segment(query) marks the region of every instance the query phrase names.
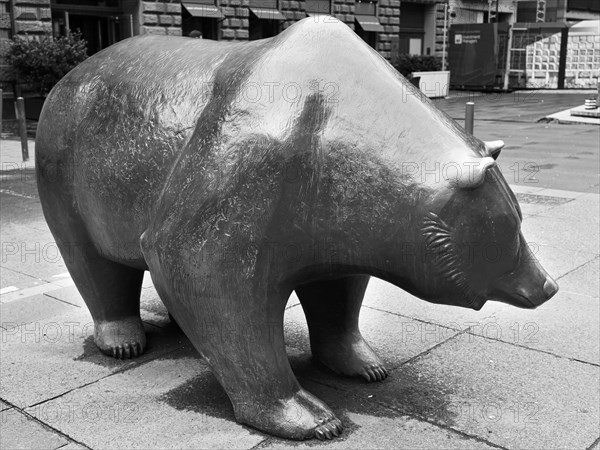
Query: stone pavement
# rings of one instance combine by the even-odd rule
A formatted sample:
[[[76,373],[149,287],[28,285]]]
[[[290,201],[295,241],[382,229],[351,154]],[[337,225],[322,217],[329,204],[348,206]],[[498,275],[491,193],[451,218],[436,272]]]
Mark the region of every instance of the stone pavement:
[[[425,303],[378,279],[371,280],[361,315],[362,333],[386,362],[391,376],[379,384],[338,377],[311,360],[305,319],[294,294],[286,311],[286,341],[291,364],[302,385],[328,403],[345,425],[342,437],[329,442],[285,442],[236,423],[228,398],[186,337],[172,324],[148,277],[144,281],[141,312],[148,334],[148,351],[137,360],[119,361],[104,356],[94,347],[92,319],[65,269],[41,213],[32,164],[21,166],[18,141],[1,141],[0,231],[2,249],[0,297],[0,449],[32,448],[65,449],[96,448],[415,448],[600,449],[600,352],[599,245],[600,197],[598,191],[598,127],[577,129],[584,136],[568,154],[587,151],[592,175],[579,169],[584,181],[571,182],[576,189],[552,189],[557,181],[539,172],[537,182],[519,177],[509,179],[522,205],[524,234],[546,269],[557,279],[561,289],[555,298],[533,312],[490,302],[479,312]],[[561,150],[578,136],[567,134],[573,126],[536,124],[532,118],[521,119],[521,123],[484,121],[488,111],[480,107],[482,120],[476,123],[476,134],[512,134],[518,143],[532,132]]]

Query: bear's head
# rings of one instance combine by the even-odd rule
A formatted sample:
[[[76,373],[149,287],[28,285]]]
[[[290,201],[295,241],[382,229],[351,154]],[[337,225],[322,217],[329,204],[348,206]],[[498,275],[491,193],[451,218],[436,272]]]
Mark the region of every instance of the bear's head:
[[[522,308],[535,308],[551,298],[558,290],[558,286],[540,265],[521,232],[522,213],[515,197],[495,162],[504,143],[500,141],[486,144],[481,150],[483,156],[467,167],[472,169],[456,177],[453,184],[444,194],[436,196],[428,205],[430,210],[425,213],[420,227],[422,276],[417,278],[414,288],[418,296],[434,302],[480,309],[487,300],[501,301]]]

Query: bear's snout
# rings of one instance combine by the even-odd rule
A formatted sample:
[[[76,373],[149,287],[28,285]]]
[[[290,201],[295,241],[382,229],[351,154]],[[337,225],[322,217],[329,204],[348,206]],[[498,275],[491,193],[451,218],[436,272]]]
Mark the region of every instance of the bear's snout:
[[[498,278],[492,285],[490,292],[489,299],[506,303],[518,307],[531,309],[536,308],[550,299],[557,293],[559,288],[557,284],[541,266],[529,247],[521,235],[521,241],[520,256],[516,267],[511,271]]]

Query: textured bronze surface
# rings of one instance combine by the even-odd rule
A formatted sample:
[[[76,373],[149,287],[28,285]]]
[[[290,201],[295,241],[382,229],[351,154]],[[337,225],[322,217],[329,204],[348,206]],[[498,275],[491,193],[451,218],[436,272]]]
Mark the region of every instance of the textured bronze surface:
[[[102,351],[120,358],[138,356],[147,344],[139,314],[139,294],[144,271],[148,269],[166,307],[211,367],[231,400],[238,421],[285,438],[330,438],[341,433],[341,423],[324,403],[300,387],[289,366],[283,338],[283,313],[288,296],[295,289],[307,317],[314,356],[340,375],[359,375],[371,381],[384,379],[388,372],[358,331],[358,315],[369,277],[376,276],[428,301],[480,309],[490,298],[530,309],[549,299],[558,289],[533,256],[520,232],[521,216],[517,201],[495,163],[503,143],[485,144],[465,132],[410,85],[392,67],[341,22],[323,16],[304,19],[274,38],[240,44],[173,37],[144,36],[125,40],[87,59],[56,86],[47,99],[38,128],[36,150],[39,191],[46,218],[73,278],[94,319],[96,343]]]

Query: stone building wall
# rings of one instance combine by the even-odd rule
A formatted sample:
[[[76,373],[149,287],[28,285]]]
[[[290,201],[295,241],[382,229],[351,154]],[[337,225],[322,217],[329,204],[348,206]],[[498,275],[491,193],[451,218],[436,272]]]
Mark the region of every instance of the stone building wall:
[[[355,27],[354,18],[355,1],[351,0],[334,0],[333,2],[332,15],[338,19],[342,21],[352,29],[354,30]]]
[[[14,11],[11,7],[11,2],[8,0],[0,0],[0,83],[3,89],[7,90],[7,84],[14,80],[14,74],[11,67],[6,62],[5,53],[7,49],[8,40],[15,35],[31,38],[33,39],[51,35],[52,31],[51,26],[51,19],[50,0],[13,0]]]
[[[179,1],[159,0],[140,0],[138,24],[139,22],[139,34],[168,35],[181,35],[181,4]]]
[[[14,14],[16,34],[21,35],[26,34],[30,36],[44,36],[51,35],[52,31],[51,26],[51,19],[50,0],[14,0]]]
[[[249,0],[221,0],[220,4],[221,10],[225,17],[221,25],[221,39],[226,40],[248,40],[249,34]]]
[[[15,12],[14,20],[10,15],[9,0],[0,0],[0,50],[8,38],[13,25],[17,34],[35,36],[48,35],[52,33],[50,0],[14,0]],[[181,35],[182,9],[181,0],[126,0],[127,9],[132,11],[135,34]],[[220,39],[225,40],[247,40],[249,36],[249,0],[221,0],[217,3],[225,17],[220,23]],[[386,59],[391,60],[392,39],[397,36],[400,30],[401,0],[378,0],[376,8],[379,20],[385,31],[377,34],[376,50]],[[280,10],[287,20],[282,22],[282,29],[286,29],[297,21],[306,17],[306,0],[278,0]],[[331,14],[348,25],[351,29],[355,29],[355,0],[332,0]],[[436,15],[435,54],[441,57],[443,50],[443,4],[438,4]],[[0,82],[10,79],[10,71],[0,51]]]
[[[306,2],[303,0],[298,1],[290,0],[279,0],[279,8],[288,20],[282,24],[282,29],[286,29],[294,23],[306,17],[306,5],[305,7]]]
[[[248,30],[249,22],[248,17],[250,13],[248,8],[249,0],[221,0],[220,4],[221,10],[226,17],[221,26],[223,40],[248,40]],[[378,34],[377,49],[385,58],[390,59],[391,55],[391,37],[399,33],[400,13],[400,0],[379,0],[378,9],[378,15],[380,22],[386,31]],[[279,0],[279,9],[287,19],[282,24],[282,30],[287,28],[297,21],[306,17],[305,0]],[[348,25],[351,29],[355,28],[354,14],[355,10],[355,0],[334,0],[331,14]]]
[[[400,29],[400,19],[401,13],[400,4],[400,0],[379,0],[378,13],[379,20],[385,29],[385,33],[379,33],[377,47],[378,52],[385,58],[389,60],[391,59],[391,44],[392,36],[398,36]]]

